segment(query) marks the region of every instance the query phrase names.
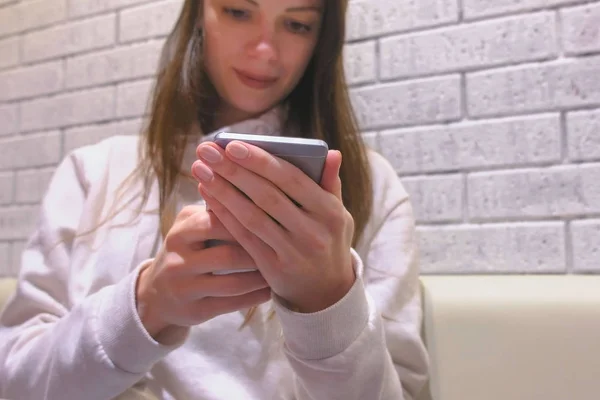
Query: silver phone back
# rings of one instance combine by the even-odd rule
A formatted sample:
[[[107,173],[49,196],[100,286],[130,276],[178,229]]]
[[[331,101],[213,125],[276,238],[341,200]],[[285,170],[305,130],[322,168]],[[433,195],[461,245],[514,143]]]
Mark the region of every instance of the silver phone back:
[[[301,170],[315,182],[320,183],[325,162],[328,151],[328,144],[322,140],[317,139],[295,138],[275,136],[271,136],[225,132],[220,132],[214,136],[213,141],[224,149],[230,141],[239,140],[259,147],[273,155],[289,162]]]

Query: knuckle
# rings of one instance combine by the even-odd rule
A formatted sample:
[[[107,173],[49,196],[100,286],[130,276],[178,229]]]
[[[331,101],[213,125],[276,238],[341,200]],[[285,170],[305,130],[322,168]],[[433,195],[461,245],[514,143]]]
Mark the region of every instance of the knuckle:
[[[331,247],[332,241],[331,235],[327,232],[319,232],[315,233],[311,236],[312,238],[311,243],[311,247],[313,251],[319,254],[325,253],[329,251]]]
[[[229,178],[234,177],[239,174],[240,167],[235,163],[233,162],[226,162],[223,168],[223,175]]]
[[[297,187],[300,188],[304,187],[305,183],[304,177],[301,175],[304,175],[298,172],[300,171],[292,171],[292,174],[291,172],[289,178],[289,182],[288,184],[293,187]]]
[[[329,224],[333,229],[338,230],[343,227],[347,224],[348,212],[344,207],[332,207],[328,214],[328,220]]]
[[[257,209],[249,212],[245,215],[244,220],[245,218],[244,224],[248,232],[248,236],[252,232],[256,231],[264,225],[264,212]]]
[[[181,269],[184,264],[184,261],[180,254],[173,252],[169,252],[164,256],[163,263],[163,270],[168,274],[173,273],[178,270]]]
[[[352,232],[354,231],[355,227],[355,221],[352,215],[349,211],[346,210],[346,218],[345,216],[346,221],[346,225],[348,230]]]
[[[239,238],[241,243],[245,243],[250,244],[254,243],[256,239],[256,237],[252,231],[253,230],[247,229],[241,229],[238,235]]]
[[[181,234],[180,229],[180,225],[174,225],[169,231],[166,236],[164,240],[164,246],[169,252],[181,246],[182,242]]]
[[[210,189],[210,194],[214,197],[218,199],[222,198],[225,193],[226,195],[228,187],[227,180],[227,179],[222,178],[224,177],[215,176],[215,178]],[[217,208],[213,205],[211,205],[211,208]]]
[[[187,205],[182,208],[182,209],[177,216],[176,221],[180,220],[184,220],[191,216],[192,215],[197,211],[197,206],[191,205]]]
[[[272,155],[266,152],[262,152],[256,159],[256,163],[259,168],[269,168],[268,170],[280,169],[280,162]]]
[[[198,210],[187,219],[187,224],[189,229],[200,230],[208,228],[209,222],[209,217],[207,212],[203,208],[202,210]]]
[[[194,240],[200,241],[210,239],[210,233],[212,225],[210,215],[204,210],[202,210],[197,212],[191,216],[186,220],[186,225],[183,233],[190,237],[194,237]]]
[[[257,198],[255,202],[260,208],[265,209],[274,209],[278,208],[281,204],[283,199],[281,195],[271,188],[270,189],[261,191]]]

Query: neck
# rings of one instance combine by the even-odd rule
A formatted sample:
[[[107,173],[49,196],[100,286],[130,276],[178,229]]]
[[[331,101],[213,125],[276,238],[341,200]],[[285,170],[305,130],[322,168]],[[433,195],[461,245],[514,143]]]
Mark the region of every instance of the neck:
[[[226,126],[230,126],[249,119],[255,118],[261,115],[263,112],[254,114],[242,111],[234,108],[230,106],[222,106],[216,112],[213,120],[211,130],[215,130]]]

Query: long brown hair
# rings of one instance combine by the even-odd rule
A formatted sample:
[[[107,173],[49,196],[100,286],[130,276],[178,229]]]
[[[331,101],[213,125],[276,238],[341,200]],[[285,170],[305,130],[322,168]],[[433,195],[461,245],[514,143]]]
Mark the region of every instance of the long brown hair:
[[[198,18],[202,18],[203,0],[185,0],[180,15],[163,48],[155,86],[151,97],[150,116],[140,144],[140,163],[137,172],[142,175],[145,185],[144,199],[147,199],[153,177],[158,178],[159,196],[160,229],[164,237],[172,225],[174,216],[170,201],[179,180],[189,178],[187,171],[181,171],[184,151],[193,126],[198,126],[203,133],[210,129],[218,96],[206,73],[203,58],[202,32],[198,27]],[[347,0],[325,0],[322,27],[314,53],[300,82],[283,102],[287,107],[286,120],[282,122],[283,132],[293,132],[305,137],[324,139],[331,149],[340,150],[344,158],[340,173],[344,204],[354,218],[355,226],[353,245],[359,240],[370,215],[372,203],[371,176],[366,151],[350,101],[343,66],[343,55]]]
[[[179,17],[162,50],[156,81],[150,99],[149,119],[143,128],[138,150],[140,160],[133,173],[126,178],[117,189],[116,200],[108,214],[96,227],[77,236],[87,236],[132,203],[138,204],[139,214],[146,207],[155,178],[158,182],[160,231],[165,238],[175,219],[175,206],[174,195],[180,179],[193,179],[189,171],[182,170],[183,156],[192,133],[206,132],[210,129],[218,96],[205,71],[202,46],[202,34],[198,27],[198,18],[202,18],[203,0],[185,0]],[[282,133],[293,132],[304,137],[325,140],[330,148],[340,150],[344,157],[340,172],[343,201],[354,220],[353,248],[360,239],[372,211],[372,182],[367,154],[350,101],[343,66],[343,56],[347,0],[324,0],[324,10],[321,33],[312,58],[299,83],[282,103],[286,110],[286,119],[282,123]],[[142,193],[129,193],[127,189],[139,179],[142,183]],[[253,306],[246,315],[242,328],[248,323],[257,309]],[[272,309],[269,319],[275,315]]]

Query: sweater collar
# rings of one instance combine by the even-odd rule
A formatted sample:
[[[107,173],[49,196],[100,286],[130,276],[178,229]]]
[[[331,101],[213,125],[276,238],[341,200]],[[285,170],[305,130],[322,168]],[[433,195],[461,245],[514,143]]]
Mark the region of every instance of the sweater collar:
[[[283,113],[282,107],[276,107],[255,118],[249,119],[230,125],[222,127],[205,135],[199,137],[195,144],[197,145],[202,142],[210,140],[219,132],[226,132],[250,134],[255,134],[273,136],[281,136],[281,124]]]

